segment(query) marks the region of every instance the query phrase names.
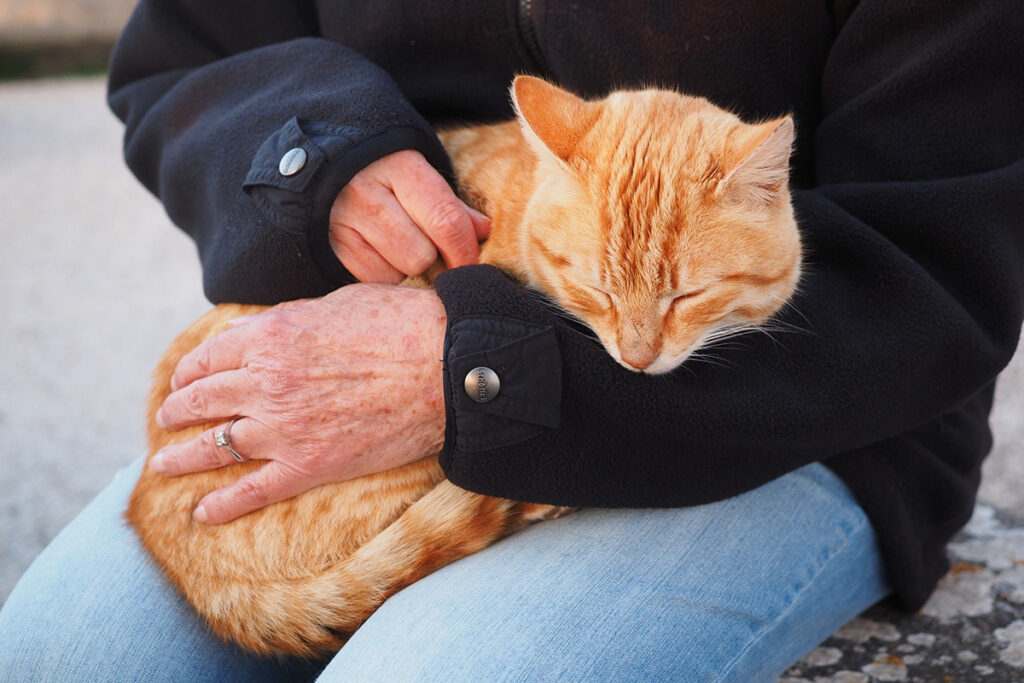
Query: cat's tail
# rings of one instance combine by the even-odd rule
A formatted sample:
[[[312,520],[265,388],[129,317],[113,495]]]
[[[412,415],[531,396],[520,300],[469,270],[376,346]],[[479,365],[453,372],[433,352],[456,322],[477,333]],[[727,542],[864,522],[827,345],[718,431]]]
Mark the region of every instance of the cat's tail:
[[[319,655],[337,651],[349,637],[388,597],[419,579],[453,561],[476,552],[531,521],[555,516],[566,509],[526,504],[474,494],[442,481],[401,515],[397,520],[353,553],[314,575],[295,579],[284,579],[253,589],[253,585],[240,582],[223,590],[221,600],[192,600],[209,611],[204,615],[219,634],[256,652]],[[249,616],[243,623],[237,618],[240,614]]]

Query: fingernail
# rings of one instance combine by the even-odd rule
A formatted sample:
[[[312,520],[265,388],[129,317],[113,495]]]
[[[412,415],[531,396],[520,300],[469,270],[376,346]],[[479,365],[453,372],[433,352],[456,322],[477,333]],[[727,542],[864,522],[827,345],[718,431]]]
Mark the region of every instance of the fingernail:
[[[164,473],[166,470],[163,453],[159,452],[150,459],[148,467],[152,470],[159,473]]]
[[[165,421],[163,416],[163,412],[162,408],[157,411],[155,417],[155,421],[157,425],[161,428],[166,429],[167,425]]]
[[[492,220],[486,215],[474,209],[470,208],[469,211],[476,217],[477,221],[483,224],[490,225]]]
[[[208,521],[207,512],[204,506],[201,504],[193,511],[193,517],[195,521],[202,523],[207,523]]]

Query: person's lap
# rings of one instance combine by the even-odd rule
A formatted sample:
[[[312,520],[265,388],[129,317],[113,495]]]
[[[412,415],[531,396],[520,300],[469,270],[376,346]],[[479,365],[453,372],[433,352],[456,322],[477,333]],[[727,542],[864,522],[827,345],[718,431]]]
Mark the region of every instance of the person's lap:
[[[275,680],[281,671],[274,659],[251,658],[213,638],[145,553],[121,515],[141,467],[141,459],[124,469],[48,546],[19,581],[0,613],[0,680],[25,681],[164,681],[248,681]]]
[[[782,669],[887,592],[880,558],[870,525],[843,485],[821,465],[812,465],[735,499],[693,508],[638,510],[586,510],[529,528],[421,580],[387,601],[328,665],[321,678],[326,681],[473,680],[772,680]],[[324,663],[251,657],[213,638],[152,564],[120,517],[139,465],[127,469],[39,556],[0,611],[0,680],[265,680],[313,677]]]

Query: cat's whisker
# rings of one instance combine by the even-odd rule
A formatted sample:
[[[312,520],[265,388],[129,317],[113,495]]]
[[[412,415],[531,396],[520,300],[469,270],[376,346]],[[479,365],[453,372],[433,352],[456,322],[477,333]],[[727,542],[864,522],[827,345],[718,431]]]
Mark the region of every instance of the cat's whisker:
[[[588,333],[576,327],[569,327],[570,331],[574,332],[576,334],[599,344],[602,343],[599,337],[592,333]]]
[[[765,327],[770,330],[773,331],[789,333],[813,334],[812,330],[797,324],[779,320],[773,320],[766,323]]]
[[[734,351],[743,348],[742,344],[736,343],[731,343],[727,341],[720,342],[713,342],[713,348],[717,351]]]
[[[765,335],[775,344],[781,348],[788,349],[779,335],[799,333],[804,334],[812,334],[811,330],[803,328],[798,325],[777,319],[772,319],[759,325],[752,327],[751,330]]]
[[[735,325],[721,328],[713,331],[706,335],[703,342],[705,346],[713,345],[717,348],[721,348],[724,341],[737,339],[736,338],[756,330],[756,326],[746,325]]]
[[[776,293],[771,296],[779,305],[779,311],[767,322],[771,324],[776,324],[790,326],[796,331],[811,333],[811,328],[813,325],[810,320],[794,303],[797,294],[800,290],[798,285],[793,294],[786,296]],[[807,329],[801,327],[792,323],[788,323],[780,319],[781,313],[791,311],[806,323]]]
[[[539,294],[534,298],[547,307],[560,318],[575,324],[568,326],[569,330],[578,335],[601,344],[600,338],[588,328],[581,329],[582,321],[576,316],[557,303]]]
[[[704,363],[719,367],[731,369],[737,366],[733,363],[719,356],[698,350],[690,354],[682,367],[692,363]]]
[[[684,370],[691,375],[695,375],[696,374],[692,366],[689,362],[689,359],[680,365],[676,367],[673,371],[680,370]],[[668,375],[655,375],[652,377],[664,377],[667,379]]]
[[[811,331],[797,324],[778,319],[772,319],[755,327],[762,329],[768,329],[774,331],[793,333],[811,333]]]

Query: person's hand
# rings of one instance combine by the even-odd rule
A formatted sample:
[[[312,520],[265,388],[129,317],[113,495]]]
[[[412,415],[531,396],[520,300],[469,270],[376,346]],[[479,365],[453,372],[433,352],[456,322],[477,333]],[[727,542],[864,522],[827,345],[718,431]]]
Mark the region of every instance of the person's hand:
[[[197,505],[195,519],[217,525],[317,486],[394,468],[436,452],[442,446],[445,420],[441,362],[446,316],[442,303],[432,290],[354,283],[320,299],[285,304],[247,318],[197,347],[180,361],[172,378],[172,392],[157,414],[158,425],[171,430],[198,423],[241,418],[231,427],[231,445],[246,459],[266,460],[265,464],[228,487],[210,493]],[[223,424],[187,442],[166,447],[151,460],[150,468],[171,476],[234,464],[232,454],[215,444],[214,434]]]
[[[475,263],[479,255],[479,242],[488,236],[491,224],[487,217],[464,204],[453,192],[441,175],[417,151],[405,150],[388,155],[367,166],[353,177],[336,198],[331,210],[329,222],[329,239],[335,254],[350,273],[362,282],[398,283],[407,275],[420,275],[436,262],[439,251],[449,268]]]

